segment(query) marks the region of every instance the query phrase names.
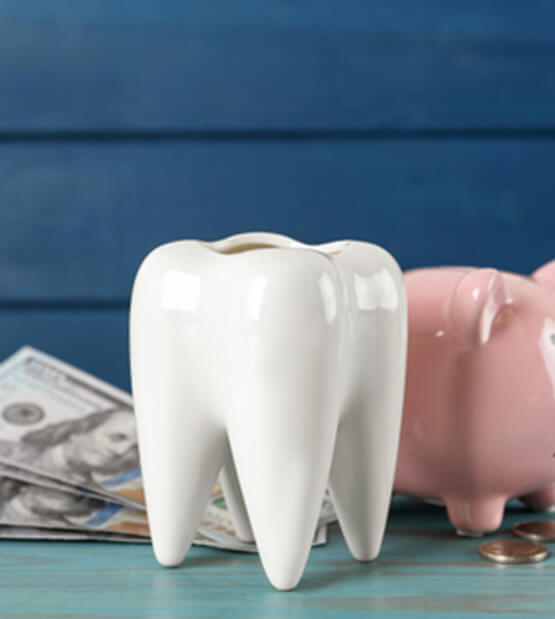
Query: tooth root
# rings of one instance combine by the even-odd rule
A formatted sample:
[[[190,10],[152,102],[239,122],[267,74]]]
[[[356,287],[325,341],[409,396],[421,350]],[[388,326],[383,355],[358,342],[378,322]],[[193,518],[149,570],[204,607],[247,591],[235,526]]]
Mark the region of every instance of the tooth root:
[[[165,407],[139,397],[136,406],[148,414],[155,410],[156,414],[152,424],[143,424],[139,437],[143,478],[149,518],[149,524],[154,553],[158,561],[165,566],[176,566],[182,562],[190,547],[200,523],[222,463],[222,453],[225,440],[221,429],[206,422],[198,415],[177,403],[174,407]]]
[[[231,517],[237,535],[242,541],[249,542],[255,541],[244,500],[237,475],[236,469],[229,446],[228,444],[224,458],[224,463],[220,475],[220,480],[227,507]]]
[[[225,432],[223,426],[215,421],[215,416],[197,401],[192,368],[195,361],[183,353],[188,343],[178,339],[179,332],[169,319],[153,320],[156,315],[148,304],[144,303],[131,310],[131,359],[134,402],[137,419],[138,441],[153,550],[158,561],[165,566],[176,566],[182,562],[194,538],[222,465],[225,446]]]
[[[331,495],[345,540],[353,556],[360,561],[368,561],[374,559],[380,552],[391,496],[395,463],[395,440],[396,428],[390,428],[389,432],[373,428],[367,416],[360,412],[355,412],[345,418],[339,428],[329,485]]]
[[[330,468],[337,418],[323,396],[325,380],[314,382],[307,389],[305,377],[305,389],[298,391],[293,381],[288,381],[274,389],[267,379],[262,387],[258,387],[258,381],[250,381],[251,391],[248,403],[229,420],[228,429],[231,445],[252,527],[263,566],[270,581],[278,590],[293,589],[299,581],[306,563],[314,534]]]
[[[371,370],[364,387],[362,396],[345,411],[339,425],[333,461],[330,474],[329,489],[347,545],[355,558],[361,561],[374,560],[380,551],[392,493],[402,412],[404,376],[404,356],[402,352],[404,345],[401,340],[398,354],[388,359],[387,355],[377,357],[374,365],[370,368],[361,366],[362,370]],[[390,364],[399,366],[393,369]]]
[[[263,411],[257,407],[256,413],[263,414],[265,423],[256,423],[254,415],[250,416],[250,431],[246,433],[238,426],[236,432],[232,424],[230,431],[232,445],[255,538],[263,566],[270,581],[277,589],[288,590],[296,587],[306,563],[314,534],[324,493],[332,455],[333,431],[329,428],[318,427],[318,421],[310,414],[311,423],[303,423],[307,408],[272,406],[267,405]],[[300,419],[292,419],[295,414]]]
[[[382,265],[368,278],[359,278],[361,284],[355,287],[355,297],[358,310],[353,316],[353,328],[357,336],[351,351],[351,363],[346,373],[350,385],[339,425],[329,484],[330,492],[347,545],[355,558],[362,561],[373,560],[380,551],[393,488],[404,395],[407,339],[406,300],[402,273],[394,260],[385,252],[379,252],[371,259],[361,259],[360,264]],[[344,257],[356,261],[358,249],[367,250],[354,243],[352,251]],[[373,285],[367,289],[363,287],[369,282]]]
[[[269,580],[278,590],[293,589],[300,580],[311,546],[329,474],[338,420],[340,385],[338,379],[341,326],[335,312],[340,289],[335,283],[336,272],[327,259],[309,252],[300,267],[293,254],[284,253],[279,268],[266,286],[262,304],[243,327],[250,334],[241,359],[241,373],[235,377],[233,400],[228,403],[226,423],[231,449],[260,557]],[[328,307],[323,301],[319,280],[325,279]],[[302,303],[294,302],[302,294]]]

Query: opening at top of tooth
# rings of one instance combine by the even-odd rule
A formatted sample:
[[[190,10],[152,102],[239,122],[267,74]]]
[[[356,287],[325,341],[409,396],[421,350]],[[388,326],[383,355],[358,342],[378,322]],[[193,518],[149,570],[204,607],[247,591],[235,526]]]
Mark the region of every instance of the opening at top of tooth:
[[[286,236],[278,234],[261,232],[250,232],[238,234],[209,243],[205,244],[208,248],[217,253],[224,255],[240,254],[259,249],[269,249],[287,247],[302,247],[302,244]]]
[[[257,249],[265,249],[281,247],[277,245],[272,244],[260,243],[245,243],[245,244],[226,247],[221,249],[215,249],[218,253],[226,255],[232,254],[236,254],[254,250]]]
[[[269,233],[245,233],[228,237],[214,242],[204,243],[204,245],[213,251],[222,255],[229,255],[245,253],[251,251],[261,249],[290,248],[299,248],[310,249],[330,255],[336,255],[340,253],[349,245],[350,241],[337,241],[316,245],[309,245],[302,243],[284,235]]]

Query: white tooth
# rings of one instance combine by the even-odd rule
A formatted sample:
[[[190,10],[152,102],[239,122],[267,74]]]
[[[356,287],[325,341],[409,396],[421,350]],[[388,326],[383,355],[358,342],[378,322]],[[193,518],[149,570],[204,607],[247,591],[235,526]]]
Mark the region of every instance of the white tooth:
[[[241,538],[255,537],[266,573],[277,589],[291,589],[298,583],[305,565],[328,478],[348,544],[357,559],[375,558],[381,543],[393,480],[403,395],[406,348],[406,311],[403,279],[396,263],[386,252],[373,245],[346,241],[311,247],[278,235],[246,234],[210,244],[185,241],[161,247],[145,260],[135,282],[131,313],[131,360],[146,497],[156,555],[163,564],[174,565],[183,558],[207,501],[212,482],[223,465],[221,480],[231,514]]]
[[[351,349],[347,396],[340,423],[330,478],[330,491],[347,544],[354,557],[362,561],[373,560],[380,552],[392,492],[398,447],[404,391],[407,340],[406,319],[407,313],[402,274],[397,264],[387,252],[376,249],[371,259],[365,259],[369,249],[363,244],[353,244],[345,254],[343,264],[354,272],[354,304],[357,310],[352,315],[353,339]]]
[[[226,442],[224,428],[210,413],[209,404],[206,397],[199,398],[195,383],[195,363],[202,363],[202,356],[188,354],[188,350],[195,347],[195,334],[187,332],[187,327],[176,313],[165,308],[186,305],[194,292],[188,296],[183,288],[174,295],[162,286],[160,299],[159,252],[154,252],[144,263],[134,286],[130,327],[132,379],[142,473],[154,553],[159,562],[167,566],[175,566],[181,563],[189,548],[197,530],[222,464]],[[166,274],[165,281],[176,279],[176,272],[170,270]]]
[[[248,353],[235,376],[238,393],[228,417],[228,431],[234,458],[262,563],[271,582],[279,589],[291,589],[298,583],[308,556],[329,474],[337,423],[339,352],[341,324],[326,308],[334,305],[340,292],[335,269],[327,258],[314,252],[304,252],[300,262],[298,252],[284,252],[277,263],[271,254],[261,255],[254,268],[266,273],[265,295],[256,312],[256,327],[252,327]],[[328,282],[327,299],[322,299],[321,280]],[[259,289],[255,278],[252,289]],[[241,328],[249,329],[247,322]]]
[[[252,529],[237,475],[236,469],[228,444],[227,446],[223,466],[220,475],[220,480],[227,507],[237,535],[240,539],[246,542],[253,542],[254,540]]]
[[[395,469],[399,426],[398,408],[386,404],[381,408],[372,406],[372,402],[360,402],[358,407],[346,415],[339,428],[329,486],[332,499],[345,540],[353,556],[360,561],[368,561],[376,558],[380,551],[391,497],[393,478]]]

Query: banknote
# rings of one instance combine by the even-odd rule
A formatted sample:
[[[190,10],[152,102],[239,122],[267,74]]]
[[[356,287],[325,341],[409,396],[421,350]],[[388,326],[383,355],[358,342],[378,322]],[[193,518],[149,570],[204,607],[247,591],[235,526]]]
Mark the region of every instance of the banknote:
[[[144,511],[133,510],[123,505],[112,503],[93,497],[66,492],[56,488],[31,484],[14,478],[0,477],[0,526],[6,528],[10,526],[20,530],[20,536],[27,530],[43,531],[43,538],[47,540],[47,531],[53,532],[51,539],[78,539],[72,533],[79,532],[95,539],[100,539],[101,534],[108,534],[104,541],[119,541],[123,535],[140,542],[140,538],[149,539],[148,521]],[[203,545],[245,552],[257,552],[255,544],[242,541],[236,535],[227,511],[219,498],[209,504],[193,543],[197,545]],[[314,539],[314,544],[323,544],[326,540],[326,526],[319,526]],[[67,533],[65,538],[63,532]]]
[[[150,539],[143,537],[138,537],[106,533],[80,531],[64,529],[49,529],[4,525],[0,525],[0,539],[35,540],[66,541],[93,541],[112,542],[137,543],[150,544]]]
[[[130,395],[100,380],[31,347],[24,347],[0,365],[0,461],[30,472],[79,487],[88,492],[104,496],[138,509],[144,509],[144,498],[140,471],[134,414]]]
[[[139,538],[150,539],[146,512],[133,510],[125,506],[81,494],[67,492],[53,486],[44,486],[28,483],[19,479],[0,476],[0,526],[18,528],[22,536],[26,530],[42,531],[45,539],[48,531],[56,532],[55,539],[62,539],[65,533],[65,539],[76,538],[75,533],[81,532],[84,538],[104,539],[108,541],[117,541],[124,536],[128,537],[128,541],[139,541]],[[207,545],[222,547],[222,543],[210,536],[210,522],[206,522],[202,531],[195,542]]]
[[[25,482],[59,490],[72,493],[72,494],[89,496],[104,500],[108,498],[104,495],[95,493],[84,488],[67,483],[26,470],[17,467],[0,461],[0,477],[10,477]]]
[[[148,538],[114,534],[109,533],[85,532],[62,529],[44,529],[28,527],[23,527],[7,525],[0,525],[0,539],[24,540],[73,541],[96,541],[114,543],[118,543],[151,544]],[[218,542],[199,533],[194,540],[195,545],[222,549],[222,546]],[[315,538],[317,544],[321,544],[325,543],[325,528],[320,528]],[[243,551],[242,548],[236,550]]]
[[[82,371],[31,347],[24,347],[0,365],[0,473],[9,491],[1,509],[0,523],[37,528],[58,528],[148,536],[148,526],[144,509],[144,497],[138,455],[135,421],[130,395]],[[202,520],[196,541],[219,547],[248,552],[256,552],[255,545],[241,541],[236,535],[220,489],[217,484]],[[336,519],[331,502],[326,495],[313,542],[326,543],[326,524]]]
[[[9,465],[0,464],[0,489],[2,477],[8,478],[21,482],[20,488],[26,488],[25,483],[32,488],[39,486],[34,491],[35,496],[52,501],[57,496],[60,508],[69,502],[73,504],[81,499],[65,497],[65,491],[77,497],[84,496],[102,501],[102,505],[98,503],[98,516],[93,522],[94,529],[107,524],[111,519],[102,520],[102,515],[106,516],[112,513],[118,513],[118,519],[125,518],[127,534],[134,534],[133,528],[136,517],[133,510],[122,509],[122,505],[106,503],[105,497],[95,495],[74,487],[18,469]],[[256,546],[252,543],[245,542],[237,537],[220,485],[216,484],[200,525],[199,531],[193,543],[234,550],[248,552],[256,552]],[[327,493],[322,507],[313,544],[317,545],[326,543],[327,533],[326,525],[336,520],[335,512]],[[40,508],[37,513],[31,515],[35,521],[42,516]],[[42,488],[60,491],[61,495],[40,490]],[[52,526],[52,524],[41,520],[41,526]],[[136,532],[139,536],[145,532]]]
[[[86,530],[98,532],[116,533],[136,536],[149,537],[147,517],[144,511],[133,510],[120,504],[112,503],[93,497],[67,492],[59,489],[29,483],[10,477],[0,477],[0,525],[22,526],[36,528]]]

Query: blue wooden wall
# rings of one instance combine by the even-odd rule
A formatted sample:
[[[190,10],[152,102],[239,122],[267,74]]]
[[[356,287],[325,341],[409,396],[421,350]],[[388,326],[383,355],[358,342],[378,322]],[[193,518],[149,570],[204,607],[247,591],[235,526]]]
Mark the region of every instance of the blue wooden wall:
[[[389,248],[405,268],[442,263],[484,264],[526,273],[555,256],[555,1],[463,0],[286,1],[281,0],[191,3],[174,0],[0,0],[0,357],[25,343],[41,347],[127,388],[127,307],[133,274],[141,258],[155,245],[186,236],[212,239],[243,230],[262,229],[286,233],[310,242],[349,237],[372,240]]]

